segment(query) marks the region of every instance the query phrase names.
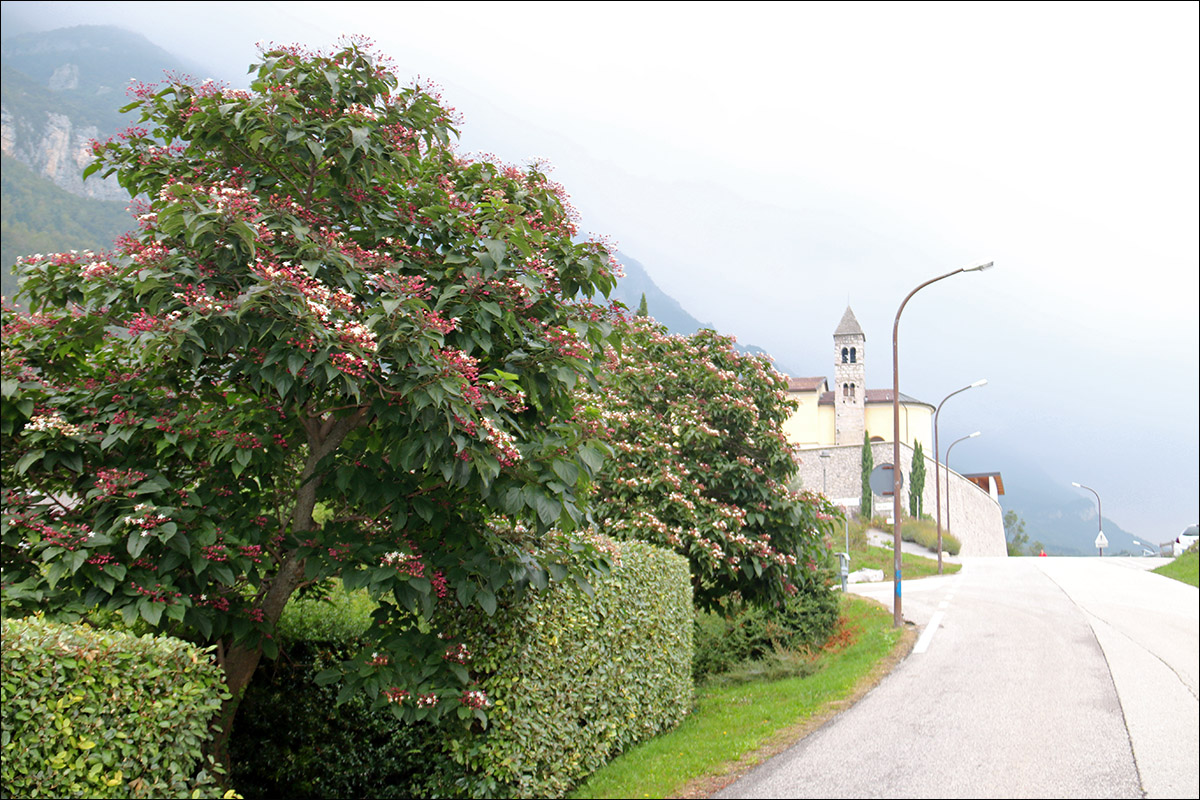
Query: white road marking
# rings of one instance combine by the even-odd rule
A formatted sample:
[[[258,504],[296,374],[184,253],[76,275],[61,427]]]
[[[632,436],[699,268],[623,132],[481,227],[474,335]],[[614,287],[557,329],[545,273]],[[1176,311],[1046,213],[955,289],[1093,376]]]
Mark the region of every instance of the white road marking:
[[[943,617],[943,612],[939,610],[935,612],[926,628],[922,633],[914,647],[913,653],[923,653],[927,650],[932,639]]]

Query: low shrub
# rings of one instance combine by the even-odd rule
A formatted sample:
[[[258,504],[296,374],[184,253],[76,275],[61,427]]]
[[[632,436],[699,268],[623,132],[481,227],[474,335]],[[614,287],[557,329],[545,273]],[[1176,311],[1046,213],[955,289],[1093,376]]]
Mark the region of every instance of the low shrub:
[[[901,527],[901,540],[919,544],[936,554],[937,550],[937,531],[935,522],[927,520],[917,520],[905,519]],[[961,550],[961,542],[947,530],[942,530],[942,549],[952,555],[958,555]]]
[[[935,522],[924,517],[920,519],[905,518],[901,526],[901,540],[919,544],[936,554],[937,550],[937,528]],[[961,542],[947,529],[942,530],[942,549],[952,555],[958,555],[961,550]],[[889,534],[893,533],[893,526],[881,518],[875,518],[870,522],[871,527]]]
[[[0,772],[3,797],[185,798],[223,796],[217,781],[218,768],[201,754],[210,735],[209,723],[227,697],[221,671],[205,650],[176,639],[94,629],[85,625],[56,623],[37,617],[3,620],[2,667],[0,671],[0,702],[3,706],[2,765]]]
[[[692,671],[696,683],[706,682],[714,676],[740,669],[754,671],[765,667],[747,667],[749,663],[767,660],[790,664],[792,659],[776,657],[778,653],[820,646],[833,633],[838,617],[838,596],[832,591],[815,591],[808,594],[798,594],[779,606],[763,606],[744,603],[736,596],[722,600],[720,612],[697,611],[695,617],[696,643]]]

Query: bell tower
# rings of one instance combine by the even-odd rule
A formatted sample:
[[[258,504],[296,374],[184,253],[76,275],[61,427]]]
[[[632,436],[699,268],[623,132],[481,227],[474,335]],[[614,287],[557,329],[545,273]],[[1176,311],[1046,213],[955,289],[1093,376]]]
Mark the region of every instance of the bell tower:
[[[835,350],[834,393],[835,417],[835,445],[862,444],[865,428],[865,336],[851,309],[847,308],[833,335]]]

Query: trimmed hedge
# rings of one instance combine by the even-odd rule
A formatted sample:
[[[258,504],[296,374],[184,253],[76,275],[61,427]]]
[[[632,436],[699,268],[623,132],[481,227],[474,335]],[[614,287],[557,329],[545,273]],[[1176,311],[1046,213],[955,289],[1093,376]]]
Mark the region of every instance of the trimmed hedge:
[[[181,640],[94,629],[83,625],[65,625],[35,617],[3,620],[2,668],[0,672],[0,702],[3,706],[1,786],[5,797],[52,797],[84,796],[98,798],[221,797],[224,793],[215,780],[215,768],[200,752],[210,735],[209,724],[227,696],[221,671],[205,651]]]
[[[693,613],[688,563],[683,557],[640,542],[600,542],[615,554],[612,574],[595,581],[593,598],[566,582],[501,604],[493,617],[454,605],[438,622],[467,637],[473,657],[468,664],[489,699],[489,728],[450,716],[440,724],[398,722],[387,708],[374,709],[363,695],[335,707],[336,685],[319,687],[313,679],[318,671],[359,652],[371,609],[364,593],[332,593],[332,603],[292,601],[280,622],[281,660],[261,665],[243,700],[231,742],[235,784],[247,797],[560,796],[624,748],[676,725],[690,709]]]
[[[458,769],[440,771],[431,787],[432,793],[476,797],[559,797],[622,750],[679,724],[691,708],[694,614],[688,561],[684,557],[646,543],[599,541],[613,556],[612,574],[596,582],[593,598],[570,585],[556,584],[496,613],[469,637],[478,643],[471,669],[486,676],[480,687],[491,700],[488,729],[447,729],[442,748]]]

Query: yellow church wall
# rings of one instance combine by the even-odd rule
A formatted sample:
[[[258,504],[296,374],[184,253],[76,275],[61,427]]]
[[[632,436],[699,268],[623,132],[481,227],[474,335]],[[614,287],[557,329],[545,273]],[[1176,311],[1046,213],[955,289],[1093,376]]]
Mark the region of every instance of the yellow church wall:
[[[804,446],[817,446],[824,443],[821,437],[819,419],[820,415],[818,405],[819,395],[817,391],[789,392],[790,399],[798,401],[799,407],[793,415],[784,423],[783,428],[785,434],[791,442]]]
[[[932,434],[932,408],[923,404],[900,404],[900,441],[913,448],[919,440],[925,452],[931,452]],[[889,403],[872,403],[865,408],[865,425],[867,432],[872,439],[879,438],[888,442],[893,441],[893,406]]]

